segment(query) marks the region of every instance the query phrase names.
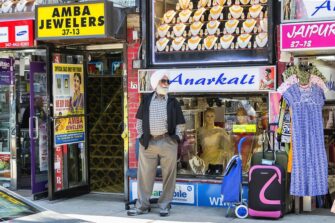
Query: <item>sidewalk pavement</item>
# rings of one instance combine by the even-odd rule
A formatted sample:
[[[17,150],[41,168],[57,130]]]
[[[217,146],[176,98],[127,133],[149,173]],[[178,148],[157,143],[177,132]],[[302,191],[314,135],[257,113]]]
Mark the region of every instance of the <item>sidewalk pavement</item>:
[[[260,223],[265,222],[269,223],[269,220],[249,219],[225,218],[225,209],[209,207],[198,207],[182,205],[173,205],[172,207],[170,216],[166,217],[159,217],[159,208],[155,207],[147,214],[133,217],[127,216],[127,211],[125,210],[124,199],[123,195],[90,193],[85,195],[73,198],[50,201],[46,199],[33,202],[42,207],[76,218],[92,222],[111,223],[175,223],[179,222],[188,223],[204,222],[209,223],[221,223],[230,222],[234,223],[243,222],[247,223],[252,222],[256,222]],[[304,213],[299,215],[293,214],[286,215],[281,219],[277,220],[277,222],[299,222],[308,223],[323,222],[335,223],[335,214],[332,214],[329,209],[318,209],[317,211],[310,213]]]

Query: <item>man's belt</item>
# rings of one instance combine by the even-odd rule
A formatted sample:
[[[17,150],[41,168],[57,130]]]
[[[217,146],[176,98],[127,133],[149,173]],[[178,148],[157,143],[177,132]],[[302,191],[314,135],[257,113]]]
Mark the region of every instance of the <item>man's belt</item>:
[[[151,135],[151,139],[156,140],[162,139],[170,135],[167,133],[165,133],[161,135]]]

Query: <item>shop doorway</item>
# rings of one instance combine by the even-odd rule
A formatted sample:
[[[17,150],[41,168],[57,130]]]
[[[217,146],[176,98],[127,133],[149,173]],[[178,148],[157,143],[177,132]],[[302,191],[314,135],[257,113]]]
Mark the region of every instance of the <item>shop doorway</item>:
[[[5,86],[1,89],[7,91],[2,94],[2,113],[1,117],[7,117],[6,120],[1,120],[1,133],[4,139],[0,153],[3,155],[8,153],[11,165],[7,168],[10,170],[9,178],[1,178],[5,181],[8,180],[8,184],[2,184],[14,189],[28,189],[35,198],[46,195],[48,182],[48,157],[49,135],[49,98],[46,56],[46,49],[30,49],[28,50],[22,50],[1,52],[1,60],[2,64],[10,63],[12,67],[10,70],[8,77],[2,75],[1,81]],[[2,74],[7,72],[5,70]]]
[[[89,52],[88,73],[88,79],[87,92],[88,104],[87,108],[88,114],[88,126],[89,140],[88,145],[90,153],[90,189],[95,192],[124,193],[124,153],[123,140],[121,136],[123,129],[123,84],[122,80],[123,54],[123,49],[120,50],[96,51]]]

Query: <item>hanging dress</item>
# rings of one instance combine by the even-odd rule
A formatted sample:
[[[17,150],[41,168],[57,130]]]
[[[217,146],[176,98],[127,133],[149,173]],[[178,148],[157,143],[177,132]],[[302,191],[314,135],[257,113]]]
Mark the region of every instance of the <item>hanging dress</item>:
[[[293,125],[292,138],[294,150],[293,155],[293,161],[291,181],[290,194],[297,196],[314,196],[327,194],[328,190],[328,184],[327,180],[328,174],[328,164],[325,150],[322,113],[322,109],[325,99],[323,90],[318,85],[314,84],[305,88],[301,87],[297,84],[293,84],[283,95],[283,96],[292,111],[292,123]]]

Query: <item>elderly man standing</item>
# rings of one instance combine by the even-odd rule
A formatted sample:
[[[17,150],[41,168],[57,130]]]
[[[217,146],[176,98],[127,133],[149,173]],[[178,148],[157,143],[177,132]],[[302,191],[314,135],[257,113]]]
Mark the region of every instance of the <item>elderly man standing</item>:
[[[170,82],[166,73],[162,71],[158,71],[151,76],[150,82],[154,92],[144,96],[136,115],[137,121],[137,131],[140,141],[140,145],[137,177],[138,189],[138,198],[135,209],[128,211],[128,216],[134,216],[147,213],[150,208],[150,204],[149,200],[152,193],[156,174],[156,170],[159,162],[162,170],[163,186],[163,191],[158,201],[160,209],[160,216],[164,217],[170,215],[170,204],[173,198],[176,183],[177,163],[177,153],[178,143],[182,138],[185,121],[179,102],[173,97],[167,95]]]

